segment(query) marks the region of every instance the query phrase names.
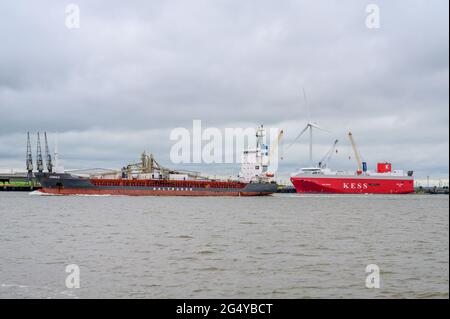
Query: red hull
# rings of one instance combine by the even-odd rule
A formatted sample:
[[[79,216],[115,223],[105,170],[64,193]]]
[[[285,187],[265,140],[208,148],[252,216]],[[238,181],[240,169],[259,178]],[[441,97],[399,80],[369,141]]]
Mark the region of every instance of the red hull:
[[[116,189],[94,189],[60,188],[43,188],[38,191],[46,194],[63,195],[116,195],[139,196],[262,196],[272,194],[269,192],[265,193],[259,192],[247,192],[233,191],[225,192],[203,191],[187,191],[155,190],[138,190]]]
[[[291,181],[296,189],[297,193],[327,193],[350,194],[406,194],[414,192],[414,182],[412,179],[388,178],[382,178],[348,177],[302,177],[292,177]]]

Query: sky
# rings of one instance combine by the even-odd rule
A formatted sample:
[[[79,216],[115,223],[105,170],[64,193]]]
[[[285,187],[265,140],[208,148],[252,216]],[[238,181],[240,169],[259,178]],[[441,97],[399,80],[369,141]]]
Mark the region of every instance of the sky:
[[[285,0],[237,1],[233,0],[151,1],[40,1],[4,0],[0,5],[0,169],[25,168],[26,131],[32,132],[33,153],[37,131],[48,131],[51,144],[57,132],[59,149],[66,168],[117,168],[138,159],[143,150],[153,153],[166,166],[181,167],[170,162],[170,132],[179,126],[191,130],[193,120],[201,120],[203,127],[231,128],[264,126],[283,129],[285,133],[280,149],[289,144],[311,119],[327,130],[314,132],[314,156],[317,161],[326,153],[335,139],[339,139],[338,150],[328,164],[334,169],[355,169],[356,165],[346,133],[352,131],[361,154],[373,170],[377,161],[390,161],[395,168],[415,171],[418,177],[448,178],[449,156],[449,2],[442,0],[424,1],[411,0],[381,1],[315,1]],[[304,136],[282,156],[279,175],[286,175],[308,164],[308,137]],[[196,165],[196,169],[219,174],[237,174],[238,165]],[[379,28],[368,28],[366,6],[371,3],[379,7]],[[71,2],[79,7],[79,28],[69,28],[66,22],[73,12],[65,10]]]

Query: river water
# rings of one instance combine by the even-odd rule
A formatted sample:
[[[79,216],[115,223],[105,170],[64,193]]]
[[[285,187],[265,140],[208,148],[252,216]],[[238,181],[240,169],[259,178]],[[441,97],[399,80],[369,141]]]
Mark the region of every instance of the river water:
[[[40,196],[24,193],[0,193],[0,298],[449,298],[449,196],[435,195],[380,196],[376,195],[355,196],[283,194],[257,198],[81,196]],[[79,266],[80,288],[66,288],[66,267],[69,263]],[[366,267],[369,263],[379,266],[380,288],[366,288]]]

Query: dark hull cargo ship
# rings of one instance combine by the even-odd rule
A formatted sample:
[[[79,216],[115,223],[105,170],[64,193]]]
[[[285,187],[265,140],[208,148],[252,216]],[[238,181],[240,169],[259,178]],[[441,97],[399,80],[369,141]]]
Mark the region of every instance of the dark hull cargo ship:
[[[55,171],[52,165],[49,166],[49,172],[40,171],[33,174],[42,187],[39,192],[47,194],[68,195],[123,195],[146,196],[150,195],[169,196],[260,196],[274,194],[277,190],[277,184],[272,180],[273,174],[268,172],[268,166],[269,160],[266,146],[261,143],[264,135],[264,130],[261,125],[257,130],[257,145],[255,149],[244,151],[243,162],[239,176],[232,179],[219,179],[202,176],[198,172],[174,170],[164,167],[157,162],[152,155],[142,154],[140,162],[127,165],[120,170],[116,170],[100,173],[83,174],[65,171],[58,163],[58,154],[55,150]]]
[[[43,193],[63,195],[133,195],[137,196],[154,195],[181,196],[249,196],[268,195],[276,192],[277,188],[277,184],[268,182],[251,182],[229,181],[201,180],[137,179],[124,179],[92,178],[82,177],[66,173],[34,173],[42,187],[39,191]]]

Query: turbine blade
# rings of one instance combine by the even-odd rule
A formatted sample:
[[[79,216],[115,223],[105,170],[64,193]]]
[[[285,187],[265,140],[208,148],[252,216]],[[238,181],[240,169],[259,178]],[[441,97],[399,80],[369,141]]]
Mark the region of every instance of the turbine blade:
[[[317,129],[321,130],[325,132],[331,133],[330,131],[325,129],[318,125],[319,124],[314,123],[310,122],[312,123],[309,123],[309,125]]]
[[[295,144],[302,135],[308,130],[309,126],[309,125],[310,124],[306,125],[304,129],[300,132],[291,144],[289,144],[289,146],[284,150],[286,151],[294,144]]]

